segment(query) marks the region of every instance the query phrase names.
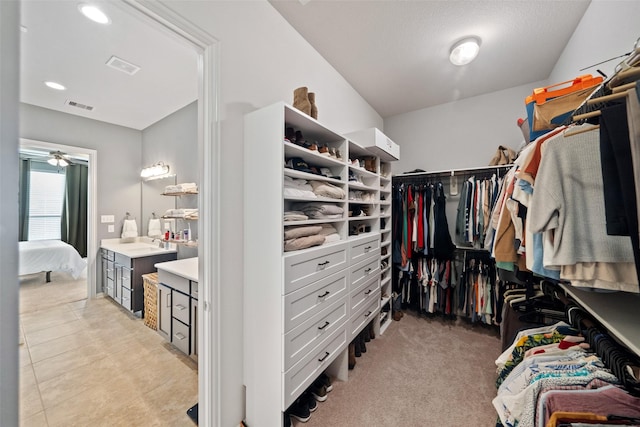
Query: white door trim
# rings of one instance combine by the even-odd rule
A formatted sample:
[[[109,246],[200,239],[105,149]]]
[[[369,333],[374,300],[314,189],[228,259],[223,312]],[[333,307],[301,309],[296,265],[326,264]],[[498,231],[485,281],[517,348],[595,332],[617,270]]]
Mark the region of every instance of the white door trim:
[[[123,0],[123,4],[129,5],[163,27],[181,38],[195,48],[198,54],[198,74],[199,78],[198,127],[199,188],[199,231],[198,252],[199,264],[198,339],[198,373],[199,395],[198,419],[199,425],[210,426],[221,426],[220,395],[220,300],[219,260],[220,202],[220,162],[218,97],[219,91],[219,47],[216,39],[174,11],[156,1],[140,0]]]
[[[100,266],[96,265],[96,255],[98,250],[97,233],[97,183],[98,179],[97,164],[97,150],[67,145],[23,138],[20,138],[20,148],[32,148],[53,151],[59,150],[64,152],[88,156],[88,192],[87,215],[88,220],[87,229],[87,298],[96,298],[97,271],[101,271]]]

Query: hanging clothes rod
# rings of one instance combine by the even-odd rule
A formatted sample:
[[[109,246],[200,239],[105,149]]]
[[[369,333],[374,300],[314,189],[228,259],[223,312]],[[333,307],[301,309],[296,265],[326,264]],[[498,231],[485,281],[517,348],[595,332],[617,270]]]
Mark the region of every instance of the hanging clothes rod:
[[[490,172],[494,170],[498,173],[507,169],[513,168],[513,164],[509,164],[505,165],[500,165],[471,168],[466,168],[445,170],[426,172],[412,172],[395,175],[391,178],[398,179],[420,177],[452,176],[459,175],[472,175],[475,173],[483,173]]]

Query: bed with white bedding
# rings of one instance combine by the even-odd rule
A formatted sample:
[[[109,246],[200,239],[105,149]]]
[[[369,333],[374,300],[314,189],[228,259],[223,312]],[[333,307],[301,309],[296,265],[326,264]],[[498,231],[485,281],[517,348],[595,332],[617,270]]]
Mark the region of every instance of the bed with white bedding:
[[[86,267],[86,262],[73,246],[59,240],[40,240],[36,241],[23,241],[19,242],[19,276],[43,272],[47,272],[47,282],[50,282],[50,271],[67,272],[75,279],[79,278]]]

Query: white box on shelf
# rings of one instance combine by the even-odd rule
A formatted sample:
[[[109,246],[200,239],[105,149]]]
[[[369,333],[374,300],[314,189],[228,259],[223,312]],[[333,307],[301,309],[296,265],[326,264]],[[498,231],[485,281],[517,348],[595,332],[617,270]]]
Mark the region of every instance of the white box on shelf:
[[[377,128],[370,128],[348,133],[343,136],[366,148],[374,154],[380,157],[384,161],[389,161],[398,160],[400,156],[400,147]]]

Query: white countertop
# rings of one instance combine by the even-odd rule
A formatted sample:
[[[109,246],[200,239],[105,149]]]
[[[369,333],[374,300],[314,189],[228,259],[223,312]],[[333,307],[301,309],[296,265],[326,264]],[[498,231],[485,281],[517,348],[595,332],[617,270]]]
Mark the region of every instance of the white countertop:
[[[122,243],[120,239],[104,239],[100,242],[102,248],[116,252],[131,258],[137,258],[178,252],[174,244],[170,245],[168,249],[161,248],[158,241],[152,243],[152,239],[142,237],[131,243]]]
[[[198,257],[194,257],[192,258],[188,258],[172,261],[157,263],[154,265],[157,269],[166,271],[170,273],[175,274],[190,280],[194,281],[198,281]]]

